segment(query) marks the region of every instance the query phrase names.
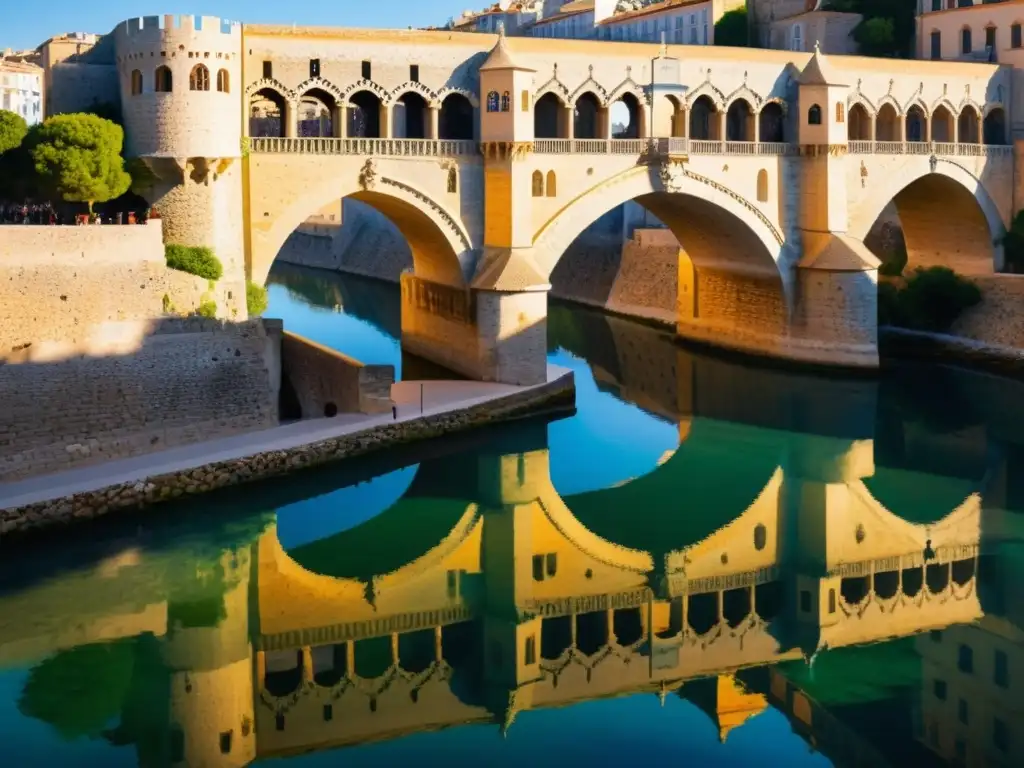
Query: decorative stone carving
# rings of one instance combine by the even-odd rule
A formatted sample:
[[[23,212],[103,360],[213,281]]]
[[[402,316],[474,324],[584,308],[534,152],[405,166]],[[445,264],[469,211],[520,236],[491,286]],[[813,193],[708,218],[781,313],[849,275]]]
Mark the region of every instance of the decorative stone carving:
[[[663,163],[659,171],[659,176],[662,184],[666,192],[673,193],[678,193],[682,191],[682,185],[686,175],[685,169],[682,163],[676,162]]]
[[[848,144],[829,144],[827,145],[800,145],[800,155],[804,157],[817,157],[821,156],[842,157],[848,154]]]
[[[471,250],[471,243],[468,236],[458,222],[443,208],[427,195],[413,187],[391,178],[381,176],[379,183],[400,190],[410,196],[414,197],[426,206],[441,219],[459,242],[464,250]],[[373,161],[367,161],[368,166]]]
[[[358,181],[361,188],[367,191],[371,191],[376,187],[377,181],[377,173],[375,161],[371,158],[366,161],[361,170]]]
[[[480,151],[486,160],[515,160],[524,158],[535,150],[533,142],[522,142],[500,141],[498,142],[482,142],[480,145]]]

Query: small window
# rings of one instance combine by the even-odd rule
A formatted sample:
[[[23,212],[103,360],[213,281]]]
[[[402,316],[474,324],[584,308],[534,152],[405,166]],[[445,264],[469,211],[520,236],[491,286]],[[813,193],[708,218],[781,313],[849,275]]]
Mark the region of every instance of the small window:
[[[757,173],[757,200],[760,202],[768,202],[768,178],[767,171],[763,169]],[[755,527],[754,541],[755,549],[760,551],[766,546],[766,528],[762,523]]]
[[[273,79],[273,65],[271,61],[263,61],[262,65],[263,77],[265,79]]]
[[[521,93],[521,111],[528,112],[530,108],[530,96],[528,90],[523,90]]]
[[[555,576],[557,572],[557,553],[551,553],[546,555],[545,562],[545,573],[547,578],[551,578]]]
[[[171,92],[173,84],[172,79],[172,74],[169,68],[165,66],[161,66],[156,69],[154,85],[154,90],[158,92]]]
[[[143,78],[140,70],[133,70],[131,74],[131,95],[138,95],[142,93],[143,89]]]
[[[967,701],[962,698],[958,700],[958,719],[961,724],[967,725],[969,722],[969,718],[968,705]]]
[[[370,61],[362,61],[361,66],[361,75],[362,79],[367,80],[372,80],[372,69]]]
[[[933,692],[936,699],[945,700],[947,696],[947,683],[943,680],[936,679],[933,684]]]
[[[486,111],[489,112],[495,112],[499,111],[499,95],[497,91],[492,91],[487,94]]]
[[[220,734],[220,750],[221,754],[230,754],[232,747],[232,731],[228,731]]]
[[[835,119],[836,123],[845,123],[845,108],[844,104],[840,103],[836,103],[835,110]]]
[[[285,731],[285,715],[282,713],[277,713],[275,717],[275,727],[277,731]]]
[[[536,637],[532,635],[526,638],[524,653],[524,664],[531,665],[536,663]]]
[[[228,93],[230,92],[229,72],[225,69],[219,69],[217,76],[217,92]]]
[[[511,108],[510,105],[510,94],[508,91],[504,91],[501,97],[501,112],[509,112]]]
[[[819,105],[815,104],[810,107],[808,111],[808,125],[822,125],[822,111]]]
[[[532,559],[532,565],[533,579],[538,582],[544,580],[544,559],[543,555],[534,555]]]
[[[933,60],[937,60],[941,59],[941,31],[937,30],[933,30],[930,35],[931,59]]]
[[[992,741],[994,746],[1001,751],[1006,753],[1009,749],[1009,740],[1008,731],[1005,722],[998,718],[994,718],[993,722]]]
[[[1001,650],[996,650],[994,660],[994,680],[995,684],[1004,689],[1009,687],[1008,660],[1007,654]]]
[[[410,69],[409,80],[412,82],[419,83],[420,79],[419,66],[414,64],[415,65],[410,65]]]
[[[546,197],[556,197],[557,193],[557,181],[555,172],[552,170],[547,173],[546,184]]]
[[[541,171],[538,170],[533,172],[532,177],[532,197],[544,197],[544,177]]]
[[[973,651],[971,647],[967,645],[961,644],[958,650],[958,668],[961,672],[968,673],[973,673]]]
[[[829,590],[828,597],[828,613],[833,615],[836,611],[836,591],[834,588]]]
[[[806,590],[802,590],[800,593],[800,610],[804,613],[810,613],[812,609],[812,597],[810,591]]]
[[[985,44],[987,49],[994,50],[996,46],[996,27],[990,26],[985,28]]]
[[[972,53],[972,33],[970,28],[968,27],[961,30],[961,53],[966,55]]]
[[[191,91],[208,91],[210,87],[210,80],[208,68],[201,64],[197,64],[193,69],[190,74],[189,86]]]
[[[320,76],[320,59],[311,59],[309,62],[309,74],[310,78],[315,78]]]
[[[1011,26],[1011,48],[1018,48],[1022,47],[1022,26],[1020,23],[1016,23]]]
[[[333,720],[333,704],[325,704],[323,707],[323,722],[329,722]]]
[[[449,570],[447,573],[447,593],[449,598],[454,598],[458,596],[458,571],[454,570]]]

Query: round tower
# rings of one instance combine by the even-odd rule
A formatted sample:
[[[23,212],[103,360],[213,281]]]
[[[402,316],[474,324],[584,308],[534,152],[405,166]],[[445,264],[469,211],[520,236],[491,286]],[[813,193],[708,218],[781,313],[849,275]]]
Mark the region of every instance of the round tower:
[[[165,243],[211,247],[224,266],[224,276],[213,293],[220,315],[238,320],[245,319],[245,273],[241,152],[242,100],[241,91],[241,25],[215,17],[166,15],[138,18],[122,22],[115,30],[115,48],[125,132],[125,155],[142,160],[153,174],[142,193],[162,218]]]

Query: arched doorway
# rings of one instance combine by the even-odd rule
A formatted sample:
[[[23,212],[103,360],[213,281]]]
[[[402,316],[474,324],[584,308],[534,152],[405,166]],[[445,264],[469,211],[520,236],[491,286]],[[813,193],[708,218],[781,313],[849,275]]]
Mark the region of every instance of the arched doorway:
[[[738,99],[728,106],[726,118],[726,141],[747,142],[753,141],[754,129],[753,120],[754,122],[753,110],[745,99]]]
[[[962,110],[958,119],[958,141],[962,144],[976,144],[980,143],[979,126],[980,121],[978,112],[973,106],[967,105]]]
[[[534,107],[534,128],[535,138],[542,139],[567,138],[568,134],[568,126],[566,122],[566,116],[567,110],[565,105],[556,94],[548,92],[536,101]]]
[[[852,141],[869,141],[873,139],[872,133],[872,124],[871,117],[866,108],[861,103],[856,103],[849,110],[847,123],[848,133],[848,139]]]
[[[625,93],[609,106],[609,118],[612,122],[611,130],[613,139],[633,139],[645,137],[646,129],[644,112],[639,100],[633,93]]]
[[[879,109],[876,120],[876,141],[896,142],[901,140],[900,119],[896,110],[891,103],[886,103]]]
[[[358,138],[381,138],[381,114],[382,104],[380,98],[370,91],[363,90],[355,93],[349,98],[348,119],[348,136]]]
[[[284,137],[286,128],[286,117],[287,103],[284,96],[276,90],[271,88],[265,88],[257,91],[250,96],[249,103],[249,137]]]
[[[718,112],[712,100],[706,96],[700,96],[693,104],[690,109],[690,138],[698,140],[719,140],[719,125]]]
[[[774,101],[764,105],[759,116],[759,141],[764,142],[781,143],[786,141],[785,130],[785,116],[782,106]]]
[[[1007,137],[1005,111],[1000,107],[993,108],[985,115],[983,123],[984,143],[987,145],[1005,145],[1007,142]]]
[[[924,111],[920,106],[915,104],[911,106],[907,113],[905,120],[905,140],[908,142],[922,142],[926,141],[928,137],[927,126],[927,118]]]
[[[953,115],[949,109],[945,106],[940,104],[934,111],[931,118],[931,140],[935,142],[946,143],[952,143],[955,139],[955,124]]]
[[[429,121],[428,104],[420,93],[409,91],[400,96],[395,102],[392,108],[392,138],[427,139]]]
[[[301,95],[297,119],[297,132],[299,137],[331,137],[336,135],[333,122],[336,113],[337,102],[331,94],[319,88],[314,88]]]
[[[585,92],[577,99],[574,110],[574,137],[578,139],[592,139],[603,138],[601,134],[601,127],[602,107],[597,97],[593,93]]]
[[[468,98],[461,94],[453,93],[445,97],[442,102],[439,118],[439,138],[446,140],[473,140],[475,133],[475,120],[474,109]]]

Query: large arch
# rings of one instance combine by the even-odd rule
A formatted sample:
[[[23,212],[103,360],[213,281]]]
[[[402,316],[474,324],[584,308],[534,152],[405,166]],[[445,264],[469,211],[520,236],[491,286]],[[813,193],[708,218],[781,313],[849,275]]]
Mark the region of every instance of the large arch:
[[[948,266],[963,274],[990,274],[1002,264],[1002,248],[999,242],[1005,232],[1005,226],[998,207],[982,181],[952,159],[936,157],[929,160],[922,157],[915,176],[912,166],[905,166],[900,173],[884,174],[851,219],[850,235],[862,241],[889,203],[894,203],[902,226],[908,255],[907,268],[936,265]]]
[[[459,216],[426,193],[400,180],[402,173],[389,173],[387,161],[377,162],[339,156],[329,159],[339,167],[325,168],[323,157],[269,156],[257,156],[250,168],[249,194],[251,213],[250,248],[251,255],[250,278],[263,285],[284,242],[310,215],[343,198],[350,197],[374,208],[388,218],[404,236],[409,246],[416,275],[424,280],[455,286],[465,286],[475,270],[476,258],[470,236]],[[274,174],[269,165],[284,161],[293,164],[286,174],[295,181],[271,186]],[[268,163],[268,173],[265,180],[261,171],[262,162]],[[280,206],[275,214],[266,209]]]

